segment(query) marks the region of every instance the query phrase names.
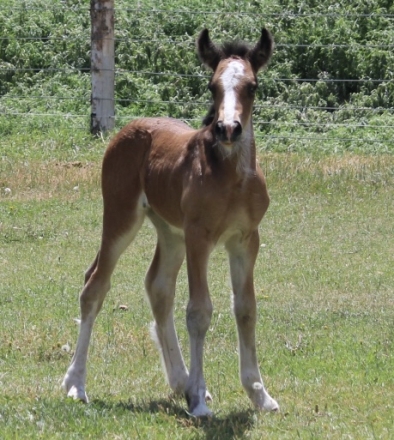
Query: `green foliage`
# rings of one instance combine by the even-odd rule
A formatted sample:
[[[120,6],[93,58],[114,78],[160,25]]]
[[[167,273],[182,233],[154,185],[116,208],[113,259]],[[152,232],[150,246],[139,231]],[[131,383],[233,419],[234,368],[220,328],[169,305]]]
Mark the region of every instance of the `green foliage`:
[[[198,60],[195,51],[195,38],[204,27],[208,27],[215,42],[238,38],[254,43],[257,39],[262,26],[267,26],[274,35],[277,47],[269,69],[260,74],[260,87],[256,102],[255,118],[263,149],[287,151],[310,150],[344,151],[350,148],[378,151],[393,151],[392,144],[385,141],[394,135],[393,125],[386,122],[394,107],[394,48],[393,4],[387,0],[354,0],[343,3],[286,0],[242,2],[222,1],[207,3],[200,0],[144,1],[116,0],[116,99],[117,125],[121,126],[132,117],[157,115],[170,116],[185,119],[198,126],[208,106],[210,95],[206,88],[209,73]],[[55,119],[34,114],[74,114],[72,128],[87,129],[90,111],[90,23],[89,4],[81,0],[53,1],[49,4],[43,0],[1,0],[0,25],[0,128],[6,133],[17,132],[22,127],[40,130],[52,124]],[[384,136],[376,127],[376,118],[380,114],[385,121]],[[363,120],[361,129],[354,132],[349,126],[359,125],[361,115]],[[28,113],[30,116],[9,118],[15,114]],[[314,140],[321,132],[329,135]],[[349,139],[350,146],[340,139]],[[374,141],[365,144],[364,138]],[[335,127],[339,120],[343,127]]]

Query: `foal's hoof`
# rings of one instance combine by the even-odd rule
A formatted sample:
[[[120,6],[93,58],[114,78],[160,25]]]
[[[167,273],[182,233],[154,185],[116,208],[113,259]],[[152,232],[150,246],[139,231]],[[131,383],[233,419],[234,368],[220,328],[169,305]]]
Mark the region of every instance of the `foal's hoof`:
[[[260,408],[264,411],[269,412],[279,412],[280,410],[279,403],[278,405],[277,401],[269,396],[266,398],[262,408]]]
[[[249,395],[253,403],[259,410],[269,412],[279,412],[279,405],[276,400],[271,397],[267,392],[262,384],[262,383],[257,382],[253,384],[252,391]]]
[[[78,388],[74,386],[72,386],[68,392],[67,395],[67,397],[74,399],[72,400],[80,401],[84,403],[89,403],[89,401],[88,397],[86,393],[83,389]]]
[[[206,404],[207,401],[212,401],[212,397],[206,389],[203,393],[201,389],[201,392],[191,397],[186,391],[185,396],[188,406],[189,410],[186,412],[189,416],[198,418],[203,417],[212,417],[213,414]]]
[[[74,400],[80,401],[84,403],[88,403],[89,401],[88,397],[84,389],[84,387],[75,385],[68,384],[67,381],[68,377],[66,377],[63,382],[62,384],[62,388],[67,392],[67,397],[71,398]]]
[[[197,405],[194,409],[187,413],[190,415],[190,416],[198,418],[208,417],[212,417],[213,415],[212,411],[210,411],[208,407],[203,403]]]

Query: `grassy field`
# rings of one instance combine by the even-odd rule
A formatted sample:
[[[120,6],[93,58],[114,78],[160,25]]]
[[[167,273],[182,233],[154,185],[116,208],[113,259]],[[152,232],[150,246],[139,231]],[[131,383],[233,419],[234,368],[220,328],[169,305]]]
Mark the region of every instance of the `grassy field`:
[[[77,334],[78,296],[85,270],[93,258],[98,247],[101,227],[101,200],[99,186],[100,160],[106,140],[74,139],[70,133],[66,142],[29,138],[12,146],[1,143],[0,177],[0,308],[0,437],[7,439],[21,438],[168,439],[276,439],[313,438],[388,439],[394,425],[394,340],[393,207],[394,156],[261,154],[260,159],[268,180],[272,203],[261,227],[261,249],[255,273],[259,312],[258,337],[259,359],[267,388],[282,406],[279,414],[259,414],[252,409],[238,379],[236,332],[230,305],[230,285],[225,252],[220,248],[213,254],[209,279],[215,310],[206,345],[205,366],[207,383],[214,399],[212,406],[216,416],[209,420],[194,420],[187,416],[183,400],[173,399],[164,380],[157,352],[149,336],[150,311],[144,296],[143,279],[151,258],[155,241],[153,228],[147,222],[130,250],[123,256],[113,279],[113,286],[95,328],[90,354],[87,386],[91,404],[84,405],[66,399],[59,385],[72,356]],[[178,282],[176,316],[180,340],[188,359],[185,320],[187,285],[184,267]]]
[[[162,374],[158,353],[148,333],[151,316],[142,284],[156,244],[153,228],[146,222],[133,246],[123,256],[113,278],[113,286],[95,327],[88,366],[87,392],[92,402],[87,406],[67,399],[59,387],[75,348],[77,334],[78,300],[84,273],[98,249],[101,229],[100,161],[108,139],[94,139],[87,134],[90,115],[90,15],[85,0],[0,0],[0,269],[0,439],[231,439],[391,439],[394,422],[394,322],[393,219],[394,151],[393,144],[393,4],[386,0],[350,1],[345,4],[281,1],[253,2],[218,1],[208,4],[201,0],[141,1],[117,0],[116,25],[116,113],[119,126],[130,117],[144,115],[169,115],[189,119],[198,126],[210,100],[205,71],[196,60],[194,40],[205,25],[219,42],[237,37],[253,42],[264,24],[274,33],[277,49],[268,70],[261,75],[255,117],[261,164],[267,176],[272,202],[261,228],[261,250],[255,272],[259,317],[257,332],[259,360],[267,389],[281,406],[281,413],[264,415],[253,410],[239,382],[236,331],[231,309],[231,292],[225,252],[221,248],[213,253],[209,280],[215,310],[205,349],[205,372],[215,418],[195,420],[186,415],[184,401],[171,396]],[[184,267],[177,285],[176,321],[182,347],[188,360],[185,312],[188,294]]]

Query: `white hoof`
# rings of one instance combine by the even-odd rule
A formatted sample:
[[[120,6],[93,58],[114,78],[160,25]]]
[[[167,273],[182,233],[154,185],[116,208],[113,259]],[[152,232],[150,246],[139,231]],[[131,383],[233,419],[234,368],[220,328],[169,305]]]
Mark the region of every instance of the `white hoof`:
[[[256,382],[252,385],[252,390],[249,395],[249,396],[255,406],[260,410],[268,412],[275,412],[279,411],[279,406],[276,400],[271,397],[267,392],[264,387],[262,383]]]
[[[62,383],[62,387],[66,392],[68,397],[72,398],[72,399],[81,401],[85,403],[90,402],[86,394],[84,385],[84,381],[82,381],[80,377],[76,377],[76,375],[72,373],[67,372]]]
[[[264,404],[262,408],[263,411],[270,412],[279,412],[280,410],[279,403],[278,405],[277,401],[269,396],[265,399]]]
[[[89,401],[88,397],[86,393],[83,388],[77,387],[72,385],[67,394],[67,397],[69,397],[75,400],[81,401],[85,403],[88,403]]]
[[[212,395],[208,392],[210,391],[206,390],[205,397],[205,401],[208,402],[212,402],[213,400]]]

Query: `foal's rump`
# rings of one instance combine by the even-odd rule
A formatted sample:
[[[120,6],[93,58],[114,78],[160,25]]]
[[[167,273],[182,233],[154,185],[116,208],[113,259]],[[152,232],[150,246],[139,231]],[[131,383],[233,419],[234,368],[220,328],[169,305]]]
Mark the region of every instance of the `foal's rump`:
[[[111,141],[104,156],[102,168],[102,190],[104,202],[104,224],[117,223],[116,229],[126,230],[134,219],[134,213],[142,201],[145,209],[151,208],[167,222],[178,228],[182,228],[183,216],[180,207],[184,182],[187,177],[185,164],[192,155],[188,149],[189,142],[197,131],[191,128],[183,122],[172,118],[141,118],[133,121],[124,127]],[[119,212],[123,213],[120,217]]]

